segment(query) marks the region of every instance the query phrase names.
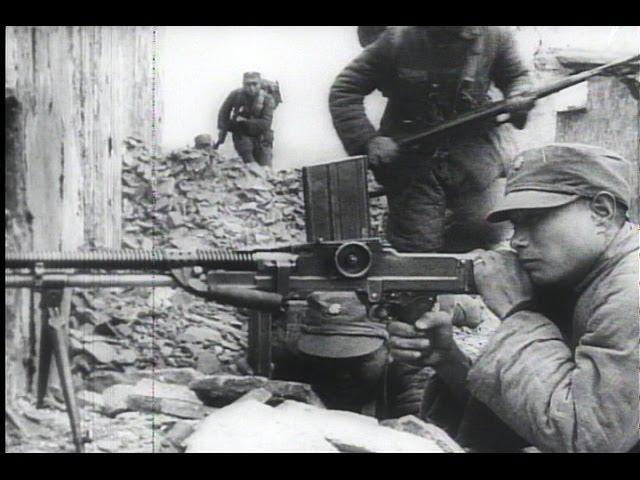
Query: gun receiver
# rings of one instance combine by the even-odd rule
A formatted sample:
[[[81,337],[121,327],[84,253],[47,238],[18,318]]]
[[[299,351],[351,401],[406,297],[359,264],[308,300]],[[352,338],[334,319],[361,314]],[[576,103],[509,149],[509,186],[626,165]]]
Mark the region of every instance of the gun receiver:
[[[29,269],[31,272],[15,272],[5,276],[5,286],[11,288],[31,288],[163,286],[179,287],[208,300],[268,312],[279,311],[287,300],[304,298],[313,291],[355,291],[363,303],[379,314],[382,306],[389,313],[410,302],[415,296],[436,295],[440,293],[475,293],[472,261],[463,255],[399,253],[378,239],[360,239],[352,241],[317,242],[267,250],[236,251],[228,250],[206,250],[191,252],[165,250],[128,250],[85,252],[54,252],[7,254],[5,260],[7,269]],[[117,273],[85,273],[95,269],[126,271]]]

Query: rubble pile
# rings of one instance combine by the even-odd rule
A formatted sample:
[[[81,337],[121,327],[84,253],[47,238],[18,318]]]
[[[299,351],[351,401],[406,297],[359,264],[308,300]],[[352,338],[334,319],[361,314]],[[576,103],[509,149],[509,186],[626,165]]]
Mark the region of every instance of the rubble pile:
[[[217,153],[194,149],[183,149],[164,156],[151,156],[146,147],[133,138],[128,138],[129,157],[123,169],[123,196],[124,248],[176,248],[186,250],[212,248],[275,247],[305,241],[304,204],[301,171],[297,169],[274,172],[255,163],[246,164],[239,158],[224,158]],[[372,222],[375,234],[381,233],[384,209],[383,200],[375,199],[372,206]]]
[[[326,409],[311,387],[304,383],[269,380],[263,377],[224,375],[206,376],[190,368],[157,370],[151,377],[147,371],[134,374],[94,374],[89,389],[78,392],[77,396],[81,417],[80,427],[86,452],[162,452],[166,453],[275,452],[327,452],[342,453],[365,452],[407,452],[454,453],[465,452],[444,431],[413,416],[379,422],[375,418],[351,412]],[[38,409],[22,399],[16,405],[22,429],[9,428],[8,452],[55,452],[73,450],[67,419],[62,407]]]

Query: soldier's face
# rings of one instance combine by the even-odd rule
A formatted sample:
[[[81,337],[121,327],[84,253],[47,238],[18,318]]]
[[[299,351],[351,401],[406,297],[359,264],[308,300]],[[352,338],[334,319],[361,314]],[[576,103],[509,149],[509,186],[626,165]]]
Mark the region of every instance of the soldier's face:
[[[254,96],[258,93],[259,87],[259,82],[255,80],[248,80],[243,82],[243,88],[246,94],[250,96]]]
[[[528,273],[534,284],[541,286],[574,286],[586,275],[604,249],[603,238],[597,233],[598,229],[587,200],[579,200],[557,208],[514,211],[509,215],[514,227],[514,234],[510,244],[516,251],[521,265]]]
[[[356,410],[376,397],[377,393],[377,388],[382,377],[388,357],[388,351],[386,347],[382,347],[377,351],[365,356],[346,359],[328,359],[304,356],[306,371],[309,376],[309,381],[328,407],[349,410]]]

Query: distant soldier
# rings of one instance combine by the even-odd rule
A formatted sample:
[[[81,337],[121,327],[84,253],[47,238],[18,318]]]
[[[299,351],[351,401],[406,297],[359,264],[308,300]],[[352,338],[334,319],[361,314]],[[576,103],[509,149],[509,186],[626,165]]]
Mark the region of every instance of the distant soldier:
[[[219,138],[216,144],[216,148],[223,144],[226,138],[227,132],[232,132],[234,147],[245,163],[256,162],[263,166],[272,166],[273,132],[271,128],[276,101],[272,95],[263,87],[263,81],[259,72],[246,72],[243,77],[243,87],[232,91],[223,104],[219,112],[218,119]]]

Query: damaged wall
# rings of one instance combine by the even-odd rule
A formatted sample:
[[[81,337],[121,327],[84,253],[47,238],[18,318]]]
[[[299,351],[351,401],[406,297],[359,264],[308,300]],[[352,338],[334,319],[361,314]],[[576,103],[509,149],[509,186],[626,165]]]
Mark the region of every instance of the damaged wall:
[[[119,248],[121,244],[121,169],[126,150],[123,139],[133,134],[149,144],[157,143],[156,124],[160,117],[155,91],[153,53],[156,39],[153,27],[65,26],[10,26],[5,29],[6,140],[5,185],[6,214],[6,249],[10,251],[75,249],[86,246]],[[6,330],[6,393],[9,397],[28,387],[32,379],[28,365],[32,363],[38,329],[29,315],[29,293],[13,292],[5,296]]]
[[[590,80],[584,106],[558,113],[556,141],[561,142],[576,142],[596,145],[608,148],[620,154],[638,165],[640,161],[640,107],[638,100],[634,99],[630,93],[629,88],[616,78],[608,77],[599,77]],[[637,222],[639,218],[638,209],[640,194],[638,187],[638,168],[635,168],[631,180],[633,191],[637,193],[631,206],[631,218]]]
[[[153,122],[159,116],[154,110],[152,50],[154,39],[152,27],[6,27],[6,86],[12,88],[23,109],[24,157],[28,171],[26,193],[28,206],[33,215],[34,249],[76,248],[83,245],[119,248],[121,227],[120,180],[122,159],[125,153],[123,141],[126,136],[135,135],[150,143],[154,135]]]

